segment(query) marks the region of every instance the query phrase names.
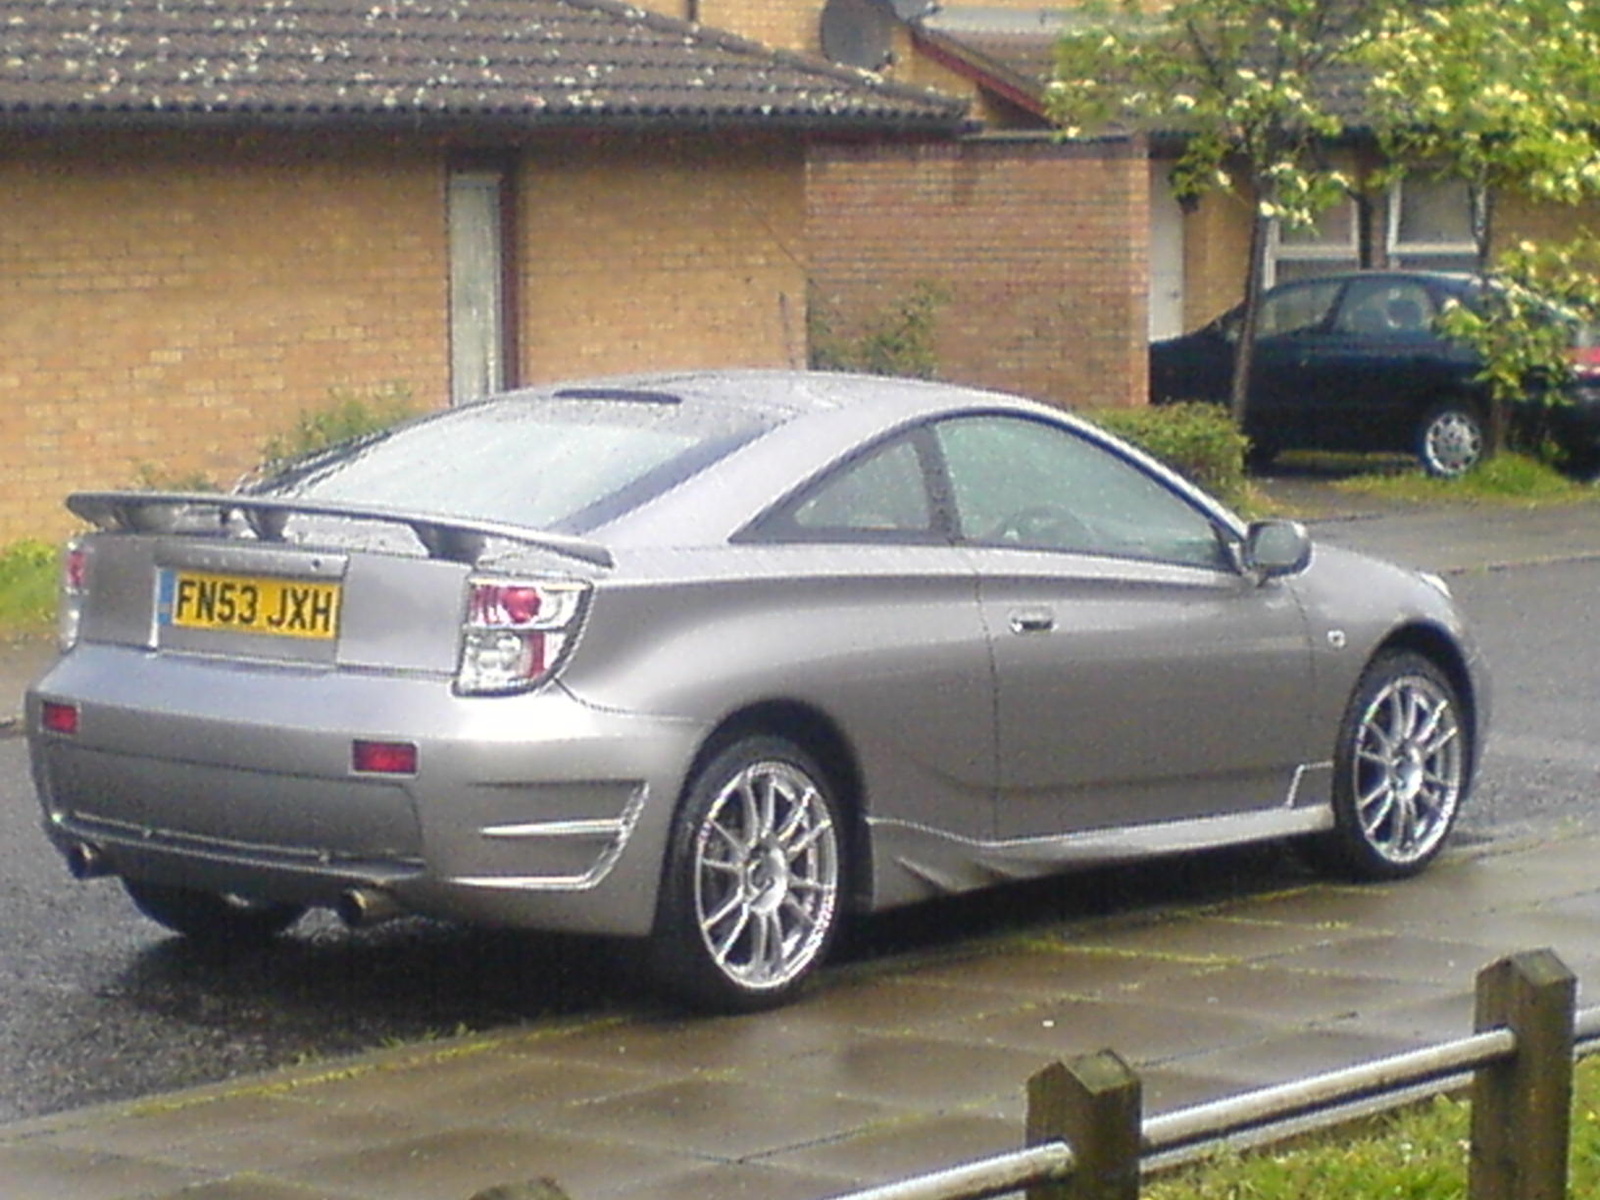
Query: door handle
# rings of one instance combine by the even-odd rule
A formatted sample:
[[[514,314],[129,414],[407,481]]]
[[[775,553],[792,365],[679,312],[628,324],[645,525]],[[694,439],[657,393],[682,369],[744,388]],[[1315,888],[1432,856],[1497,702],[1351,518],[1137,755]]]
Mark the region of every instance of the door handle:
[[[1014,610],[1009,616],[1009,624],[1013,633],[1020,634],[1051,632],[1056,624],[1053,612],[1047,609]]]

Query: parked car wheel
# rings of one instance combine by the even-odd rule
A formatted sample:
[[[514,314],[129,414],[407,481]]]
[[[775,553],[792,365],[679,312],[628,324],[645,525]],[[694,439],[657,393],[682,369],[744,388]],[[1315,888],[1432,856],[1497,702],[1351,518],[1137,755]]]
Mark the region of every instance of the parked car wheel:
[[[1446,402],[1430,410],[1419,426],[1417,436],[1417,454],[1427,472],[1438,477],[1455,478],[1464,474],[1479,462],[1483,454],[1485,439],[1483,422],[1471,408],[1460,402]]]
[[[152,920],[195,941],[216,944],[262,942],[284,931],[304,914],[304,907],[291,904],[257,901],[193,889],[124,879],[124,887],[138,909]]]
[[[752,736],[736,742],[713,758],[692,781],[668,856],[654,950],[658,976],[673,992],[701,1007],[745,1012],[778,1004],[793,994],[823,959],[840,925],[839,887],[843,854],[838,807],[825,773],[798,747],[780,737]]]
[[[1455,687],[1433,662],[1413,652],[1399,652],[1380,655],[1365,672],[1345,713],[1335,756],[1334,811],[1335,827],[1319,844],[1330,864],[1362,879],[1394,879],[1420,872],[1438,853],[1455,820],[1473,759],[1469,731]]]

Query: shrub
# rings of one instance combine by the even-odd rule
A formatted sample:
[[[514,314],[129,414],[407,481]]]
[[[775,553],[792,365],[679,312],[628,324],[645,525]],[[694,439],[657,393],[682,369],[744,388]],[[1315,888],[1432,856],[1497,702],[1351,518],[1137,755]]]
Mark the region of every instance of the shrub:
[[[948,302],[949,294],[937,284],[920,281],[909,294],[866,321],[860,332],[852,336],[837,334],[823,303],[813,295],[808,310],[809,363],[816,369],[929,379],[936,378],[938,366],[933,342],[938,310]]]
[[[294,427],[286,433],[270,437],[262,449],[262,471],[270,472],[288,461],[391,426],[420,413],[421,408],[403,384],[386,384],[358,392],[337,388],[330,390],[330,402],[321,408],[301,411]]]
[[[15,543],[0,550],[0,636],[39,634],[46,631],[54,620],[58,574],[58,552],[56,548],[41,541],[30,539]]]
[[[1247,506],[1251,497],[1244,465],[1249,440],[1235,427],[1226,411],[1219,406],[1201,403],[1185,403],[1172,405],[1095,410],[1085,415],[1103,428],[1127,440],[1231,506]]]

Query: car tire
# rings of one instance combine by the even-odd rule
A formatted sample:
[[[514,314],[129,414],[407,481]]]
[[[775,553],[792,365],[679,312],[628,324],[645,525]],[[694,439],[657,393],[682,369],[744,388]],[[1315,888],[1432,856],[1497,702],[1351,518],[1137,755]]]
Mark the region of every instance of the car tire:
[[[779,1005],[792,997],[824,959],[841,922],[840,885],[843,876],[844,840],[839,807],[828,777],[804,750],[785,739],[760,735],[743,738],[714,755],[690,782],[668,849],[652,953],[655,977],[671,993],[697,1007],[727,1012],[752,1011]]]
[[[1434,662],[1411,651],[1382,654],[1368,666],[1349,702],[1341,724],[1335,753],[1333,799],[1334,828],[1313,843],[1320,863],[1361,880],[1397,879],[1419,873],[1438,855],[1453,825],[1468,786],[1474,751],[1460,696],[1451,682]]]
[[[260,943],[280,934],[301,917],[306,910],[303,906],[275,902],[257,901],[188,888],[124,879],[124,887],[137,908],[150,919],[197,942],[213,945]]]
[[[1442,478],[1456,478],[1462,476],[1482,459],[1485,445],[1485,431],[1482,419],[1474,409],[1462,402],[1447,402],[1431,408],[1419,425],[1416,434],[1416,455],[1428,474]]]

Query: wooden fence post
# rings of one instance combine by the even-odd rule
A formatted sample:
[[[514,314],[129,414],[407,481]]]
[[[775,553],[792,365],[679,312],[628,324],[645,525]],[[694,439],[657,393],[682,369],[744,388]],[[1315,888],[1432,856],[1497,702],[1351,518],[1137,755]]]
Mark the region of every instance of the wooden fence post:
[[[1028,1080],[1027,1145],[1063,1139],[1073,1150],[1077,1164],[1069,1180],[1038,1185],[1027,1190],[1028,1200],[1139,1200],[1142,1090],[1138,1076],[1110,1050],[1073,1060],[1070,1067],[1057,1062],[1039,1071]]]
[[[1469,1200],[1565,1200],[1573,1069],[1575,976],[1551,950],[1538,950],[1502,959],[1481,970],[1477,980],[1475,1029],[1480,1032],[1505,1027],[1516,1035],[1516,1052],[1510,1061],[1478,1070],[1472,1092]]]

